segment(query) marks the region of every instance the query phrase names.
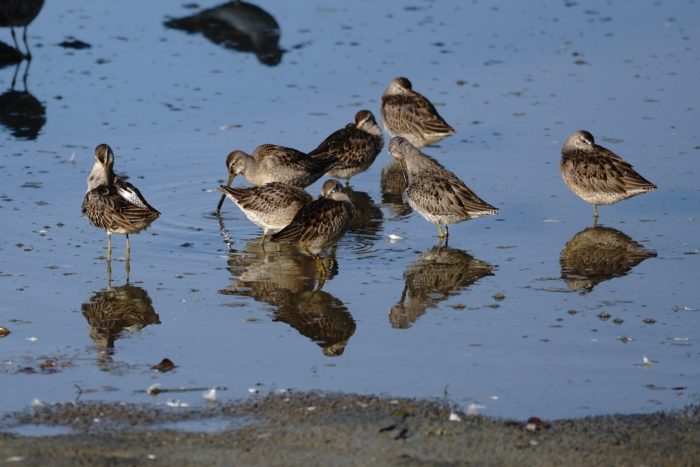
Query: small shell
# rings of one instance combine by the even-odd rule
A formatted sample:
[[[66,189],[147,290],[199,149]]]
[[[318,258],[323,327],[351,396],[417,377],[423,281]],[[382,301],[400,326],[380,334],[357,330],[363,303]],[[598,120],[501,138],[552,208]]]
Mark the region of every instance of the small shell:
[[[4,327],[0,326],[0,338],[8,336],[11,333],[10,330]]]

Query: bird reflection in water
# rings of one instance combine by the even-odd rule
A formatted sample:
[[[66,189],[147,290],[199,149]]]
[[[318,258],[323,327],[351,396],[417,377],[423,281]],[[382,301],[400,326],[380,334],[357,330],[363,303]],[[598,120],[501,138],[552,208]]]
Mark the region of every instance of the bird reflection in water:
[[[291,326],[304,336],[319,345],[325,355],[330,357],[342,355],[349,340],[355,332],[356,324],[352,316],[345,305],[339,299],[324,291],[306,291],[296,295],[290,294],[274,313],[272,321],[281,321]]]
[[[94,343],[100,350],[100,359],[104,364],[104,360],[109,358],[113,352],[115,341],[123,335],[124,331],[134,332],[152,324],[160,324],[160,320],[153,307],[151,299],[146,291],[142,288],[128,283],[119,287],[108,287],[97,292],[81,307],[83,315],[88,322],[90,336]]]
[[[234,279],[228,287],[220,292],[224,294],[250,296],[256,300],[268,303],[275,306],[281,303],[290,293],[295,295],[314,290],[319,278],[319,272],[313,258],[300,252],[294,245],[284,244],[260,244],[256,238],[247,241],[243,250],[230,249],[228,257],[228,269]],[[332,279],[337,273],[338,269],[334,254],[321,258],[328,273],[327,280]]]
[[[355,331],[355,322],[347,308],[339,299],[326,292],[315,287],[321,277],[313,258],[301,253],[291,245],[262,245],[254,239],[247,242],[243,251],[230,250],[228,260],[228,269],[233,278],[231,283],[227,288],[220,291],[220,294],[246,296],[273,306],[273,321],[286,323],[320,346],[326,356],[338,356],[343,353],[348,341]],[[322,258],[328,274],[326,279],[332,279],[338,272],[335,254]]]
[[[189,33],[201,33],[212,42],[225,48],[245,52],[251,52],[255,53],[259,61],[265,65],[274,66],[279,64],[284,51],[279,48],[280,30],[279,25],[272,15],[255,5],[241,1],[231,1],[190,16],[168,20],[163,24],[167,27],[185,31]]]
[[[412,208],[403,199],[403,194],[408,184],[402,168],[398,161],[393,160],[382,169],[380,184],[382,195],[382,202],[387,205],[396,218],[402,218],[407,216],[412,213]]]
[[[46,110],[44,105],[34,96],[28,91],[27,82],[29,72],[30,62],[26,62],[22,79],[23,85],[23,91],[16,89],[18,75],[22,65],[22,60],[16,66],[10,89],[0,95],[0,124],[7,128],[16,139],[35,140],[46,122]]]
[[[484,277],[493,275],[494,266],[478,259],[461,250],[438,245],[421,254],[407,269],[404,274],[405,284],[400,300],[390,311],[389,319],[393,328],[408,328],[430,308],[435,307],[441,302]]]
[[[344,190],[350,199],[355,209],[355,214],[350,224],[349,228],[349,232],[362,234],[377,238],[379,233],[382,229],[383,225],[383,215],[381,209],[376,205],[371,197],[368,193],[354,190],[348,185]]]
[[[618,230],[600,225],[594,225],[583,230],[574,235],[566,244],[560,255],[561,275],[570,290],[577,290],[583,293],[589,292],[599,283],[613,278],[625,276],[636,266],[648,258],[656,257],[656,253],[645,248],[625,234]]]

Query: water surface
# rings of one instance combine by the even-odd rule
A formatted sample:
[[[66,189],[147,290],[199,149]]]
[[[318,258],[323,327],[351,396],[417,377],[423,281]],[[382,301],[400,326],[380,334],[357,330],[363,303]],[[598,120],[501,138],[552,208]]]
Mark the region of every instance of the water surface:
[[[279,25],[279,41],[270,43],[269,23],[258,50],[250,36],[190,33],[165,24],[215,6],[131,1],[109,4],[66,1],[48,2],[28,30],[34,60],[0,68],[0,79],[16,111],[0,119],[0,324],[13,332],[0,340],[3,412],[27,407],[34,401],[106,400],[166,404],[173,394],[147,395],[145,389],[158,382],[163,388],[225,386],[218,399],[238,398],[285,388],[313,389],[449,399],[488,415],[558,417],[673,409],[697,402],[700,393],[698,269],[700,197],[697,184],[700,148],[697,131],[699,58],[693,19],[700,15],[698,2],[543,2],[527,6],[518,2],[349,2],[297,3],[271,0],[259,4]],[[368,171],[351,179],[351,195],[361,213],[352,229],[323,260],[330,273],[320,292],[313,260],[297,252],[259,247],[260,230],[227,201],[220,219],[212,215],[218,198],[215,188],[226,178],[225,156],[232,149],[251,151],[261,143],[277,143],[308,151],[366,107],[377,115],[382,92],[392,78],[407,75],[416,89],[431,98],[458,134],[424,150],[464,179],[477,194],[501,209],[498,215],[452,226],[448,245],[438,243],[435,228],[400,202],[386,149]],[[105,259],[106,236],[79,215],[95,145],[104,142],[115,148],[117,173],[126,173],[162,215],[146,232],[132,236],[131,273],[127,285],[122,236],[115,236],[110,284]],[[593,230],[592,208],[568,191],[558,172],[559,152],[565,137],[581,127],[634,164],[659,190],[601,210],[601,227]],[[184,403],[204,404],[200,391],[175,394]],[[150,368],[166,356],[178,366],[163,374]],[[76,39],[91,47],[72,49],[58,44]],[[105,318],[103,302],[120,311]],[[12,44],[8,29],[2,29],[0,40]],[[315,197],[321,180],[308,189]]]

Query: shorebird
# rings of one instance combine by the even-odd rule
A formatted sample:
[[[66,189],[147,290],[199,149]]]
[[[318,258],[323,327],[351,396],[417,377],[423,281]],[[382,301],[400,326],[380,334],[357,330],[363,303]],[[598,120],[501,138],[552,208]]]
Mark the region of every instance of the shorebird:
[[[429,156],[423,153],[403,137],[393,137],[389,145],[389,153],[401,163],[408,184],[403,195],[404,199],[414,210],[419,212],[425,219],[437,225],[441,239],[449,235],[448,225],[486,215],[494,215],[499,210],[481,199],[472,191],[455,175]],[[445,225],[445,232],[442,231],[441,225]]]
[[[112,149],[106,144],[99,144],[95,150],[95,163],[87,180],[87,191],[82,202],[81,211],[94,226],[107,231],[108,238],[107,255],[108,264],[111,258],[111,233],[126,234],[126,252],[127,270],[130,256],[129,234],[138,233],[146,228],[159,217],[160,213],[147,202],[137,188],[125,180],[115,175],[113,170],[114,156]]]
[[[609,205],[625,199],[657,189],[656,185],[648,181],[634,170],[632,166],[615,153],[601,146],[595,144],[593,135],[587,131],[581,129],[569,136],[562,147],[560,169],[564,181],[573,192],[585,201],[593,205],[594,209],[594,221],[598,219],[598,205]]]
[[[354,215],[354,206],[345,192],[341,183],[334,179],[329,179],[323,184],[320,197],[302,208],[287,227],[272,235],[272,240],[284,243],[298,243],[303,250],[314,258],[321,275],[318,288],[320,289],[327,273],[324,265],[318,255],[326,247],[337,242],[347,230]]]
[[[308,154],[313,157],[324,156],[332,156],[338,159],[339,163],[325,174],[329,176],[345,179],[347,185],[351,177],[368,169],[381,151],[384,143],[382,132],[370,110],[360,110],[356,114],[353,122],[336,131],[329,136],[315,149]]]
[[[238,174],[242,174],[250,183],[256,186],[262,186],[272,182],[279,182],[304,188],[315,182],[338,162],[334,156],[323,156],[311,157],[304,153],[292,148],[269,144],[264,144],[257,147],[251,155],[239,150],[229,153],[226,160],[229,175],[226,186],[230,186],[233,180]],[[217,206],[217,212],[220,211],[225,196],[223,193]]]
[[[41,10],[45,0],[2,0],[0,3],[0,27],[10,27],[15,49],[21,53],[16,37],[14,27],[23,27],[23,39],[26,50],[25,58],[31,59],[31,54],[27,40],[27,26],[34,20]]]
[[[435,143],[455,133],[454,129],[440,116],[432,103],[422,95],[412,90],[412,84],[407,78],[398,77],[389,84],[382,97],[381,112],[384,128],[392,136],[400,136],[405,138],[413,145],[418,148]]]
[[[238,206],[250,221],[262,228],[264,232],[260,243],[263,242],[269,231],[278,231],[287,226],[302,207],[314,200],[304,189],[277,182],[273,182],[264,186],[244,188],[234,188],[221,185],[219,190],[234,203]]]

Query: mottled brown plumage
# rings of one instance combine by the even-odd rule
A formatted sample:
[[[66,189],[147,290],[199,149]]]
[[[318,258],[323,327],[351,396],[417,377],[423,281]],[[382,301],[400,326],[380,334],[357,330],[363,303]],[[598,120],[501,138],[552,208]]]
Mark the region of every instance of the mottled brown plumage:
[[[322,156],[312,157],[295,149],[271,144],[266,144],[256,147],[251,156],[239,150],[229,153],[226,160],[226,164],[229,174],[226,186],[230,186],[233,180],[237,175],[242,174],[252,185],[261,186],[274,182],[278,182],[303,188],[307,187],[319,179],[325,173],[333,168],[338,162],[334,156]],[[225,196],[223,193],[215,211],[219,212]]]
[[[390,311],[389,318],[392,326],[396,328],[408,328],[429,309],[477,281],[483,277],[493,275],[494,266],[475,258],[462,250],[438,246],[430,249],[419,256],[414,262],[409,265],[404,274],[405,286],[399,301]]]
[[[455,175],[429,156],[423,153],[402,137],[393,137],[389,145],[389,151],[392,156],[401,163],[407,180],[407,186],[404,192],[404,198],[408,204],[428,221],[437,224],[440,238],[449,235],[448,225],[486,215],[494,215],[499,210],[481,199],[472,191]],[[441,225],[445,225],[445,233],[442,232]]]
[[[322,186],[321,196],[301,209],[289,225],[272,236],[272,240],[284,243],[297,243],[304,250],[313,256],[322,275],[326,275],[325,268],[317,255],[328,246],[336,243],[346,232],[354,216],[354,208],[349,198],[343,189],[341,183],[334,179],[329,179]]]
[[[560,169],[564,181],[575,194],[594,206],[594,218],[598,218],[597,205],[609,205],[649,191],[657,190],[657,186],[647,180],[634,170],[632,165],[613,152],[599,145],[595,144],[593,135],[587,131],[581,130],[571,134],[562,147]]]
[[[345,179],[347,183],[351,177],[367,170],[372,164],[383,147],[383,136],[381,130],[377,124],[373,114],[368,110],[360,110],[355,116],[354,122],[347,125],[343,128],[336,131],[329,136],[315,149],[308,154],[313,157],[332,156],[339,161],[326,175]]]
[[[287,243],[299,243],[311,252],[317,254],[327,246],[337,242],[347,230],[354,215],[354,207],[339,181],[330,178],[324,183],[320,197],[301,209],[290,224],[272,237],[275,241]]]
[[[115,175],[113,170],[114,160],[114,155],[110,147],[105,144],[99,144],[95,150],[96,161],[88,178],[87,190],[82,203],[81,212],[95,226],[108,232],[108,259],[111,254],[111,233],[127,234],[126,255],[128,260],[130,251],[129,242],[129,234],[137,233],[146,228],[161,214],[148,203],[137,188],[127,181]]]
[[[402,76],[393,80],[386,89],[382,98],[381,112],[384,128],[392,136],[400,136],[405,138],[412,144],[418,148],[435,143],[455,133],[455,131],[439,114],[432,103],[422,95],[413,91],[411,82]]]
[[[269,184],[258,187],[242,188],[238,187],[234,188],[221,185],[219,190],[234,203],[239,207],[249,220],[264,230],[263,239],[271,231],[277,231],[287,226],[301,208],[314,200],[303,188],[296,187],[278,182],[274,182]]]
[[[585,229],[573,236],[566,244],[560,255],[561,274],[570,289],[576,289],[584,293],[589,292],[599,283],[613,278],[625,276],[636,266],[646,259],[657,256],[655,252],[648,250],[625,234],[616,229],[600,226],[593,226]]]

